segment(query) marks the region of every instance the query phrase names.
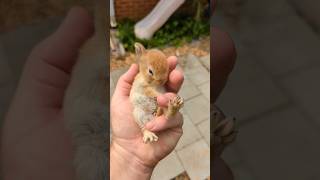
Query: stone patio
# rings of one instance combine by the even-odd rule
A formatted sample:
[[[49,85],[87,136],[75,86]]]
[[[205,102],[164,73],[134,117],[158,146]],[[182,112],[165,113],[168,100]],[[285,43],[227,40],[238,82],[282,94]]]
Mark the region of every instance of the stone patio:
[[[237,63],[225,90],[217,103],[227,114],[236,116],[239,128],[238,139],[224,151],[223,157],[234,172],[236,180],[254,180],[287,179],[295,180],[306,179],[320,179],[319,165],[320,161],[318,154],[320,150],[320,145],[317,141],[320,137],[320,116],[318,103],[320,88],[319,80],[320,74],[320,40],[320,36],[307,21],[306,17],[297,13],[296,7],[288,0],[271,1],[263,0],[250,0],[244,1],[238,0],[242,2],[239,13],[233,18],[218,11],[212,21],[218,27],[230,33],[236,44],[238,52]]]

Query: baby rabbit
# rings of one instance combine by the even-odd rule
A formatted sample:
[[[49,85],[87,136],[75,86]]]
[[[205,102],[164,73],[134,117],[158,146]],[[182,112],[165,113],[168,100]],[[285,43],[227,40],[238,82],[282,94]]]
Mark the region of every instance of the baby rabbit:
[[[177,96],[169,101],[168,108],[162,108],[157,106],[157,101],[156,97],[166,92],[165,86],[164,86],[168,79],[169,70],[169,66],[167,62],[167,58],[164,53],[156,49],[146,50],[143,45],[139,43],[135,43],[136,54],[139,66],[139,72],[134,81],[132,87],[130,94],[130,100],[133,106],[133,115],[135,120],[139,126],[142,130],[143,136],[143,142],[145,143],[157,141],[158,137],[152,132],[144,128],[145,124],[150,121],[155,117],[153,116],[159,116],[163,114],[168,118],[169,118],[175,115],[183,105],[183,100],[181,97]]]

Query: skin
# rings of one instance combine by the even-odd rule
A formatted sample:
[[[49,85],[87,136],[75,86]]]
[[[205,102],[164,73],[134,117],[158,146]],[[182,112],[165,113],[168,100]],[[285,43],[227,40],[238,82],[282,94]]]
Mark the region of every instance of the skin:
[[[156,164],[173,150],[182,134],[183,119],[181,113],[177,113],[174,117],[168,119],[163,116],[157,117],[146,125],[147,129],[153,132],[157,132],[159,139],[157,142],[147,144],[143,143],[141,130],[137,125],[133,118],[132,113],[133,108],[129,99],[129,95],[134,78],[138,72],[138,67],[135,63],[118,81],[111,103],[111,112],[112,142],[110,155],[111,161],[110,174],[111,172],[111,179],[115,178],[120,179],[149,179]],[[170,89],[174,89],[171,93],[167,93],[158,97],[157,100],[159,105],[163,107],[167,105],[169,99],[173,98],[180,88],[183,81],[183,74],[175,68],[177,61],[176,57],[168,57],[168,63],[170,67],[169,82],[165,85]],[[119,161],[118,157],[122,157],[123,161]],[[130,171],[122,171],[123,167]]]
[[[27,60],[15,95],[3,124],[1,143],[1,162],[3,179],[12,179],[53,180],[57,179],[66,180],[74,179],[74,171],[71,163],[66,162],[72,162],[72,151],[70,134],[65,128],[62,107],[64,95],[69,83],[71,69],[77,59],[78,52],[81,46],[92,36],[94,31],[92,19],[83,8],[73,8],[56,32],[36,46]],[[148,154],[141,153],[136,149],[132,150],[131,147],[123,148],[124,144],[131,143],[138,147],[141,145],[133,139],[137,132],[131,128],[130,137],[120,133],[115,133],[115,138],[111,147],[111,168],[111,174],[123,173],[123,169],[127,169],[127,175],[141,179],[150,177],[152,170],[157,162],[172,150],[181,135],[182,118],[178,116],[170,121],[160,117],[146,126],[153,131],[169,131],[168,135],[159,135],[166,147],[148,147],[152,153]],[[212,60],[214,76],[212,92],[216,98],[223,87],[234,62],[233,56],[234,52],[230,39],[223,33],[215,29],[212,31],[216,35],[213,40],[218,46],[211,46],[215,52]],[[158,98],[158,103],[163,106],[178,92],[183,80],[182,73],[175,70],[174,60],[168,60],[171,61],[169,81],[166,86],[172,92]],[[214,169],[218,172],[214,174],[215,179],[230,179],[230,173],[222,161],[216,158]],[[116,99],[128,97],[124,94],[130,89],[130,78],[123,78],[117,86]],[[135,64],[128,73],[132,75],[136,73]],[[113,122],[118,117],[114,113]],[[128,122],[128,118],[124,117],[123,121]],[[132,156],[133,151],[136,155]]]

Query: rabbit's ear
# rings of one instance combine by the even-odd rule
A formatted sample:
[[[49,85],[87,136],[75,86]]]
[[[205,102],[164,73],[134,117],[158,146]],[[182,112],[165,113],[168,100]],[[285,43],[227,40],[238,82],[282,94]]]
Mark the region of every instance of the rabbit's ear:
[[[137,56],[139,57],[143,54],[146,52],[144,51],[146,51],[144,46],[140,43],[136,42],[134,45],[135,47],[135,51]]]

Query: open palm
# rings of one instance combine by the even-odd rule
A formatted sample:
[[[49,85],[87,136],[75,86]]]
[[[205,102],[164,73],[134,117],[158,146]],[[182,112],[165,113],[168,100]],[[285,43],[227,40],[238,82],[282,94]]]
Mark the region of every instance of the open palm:
[[[133,108],[129,99],[130,90],[135,76],[138,72],[138,68],[137,65],[132,65],[130,69],[119,79],[116,89],[111,101],[111,116],[112,138],[112,142],[123,148],[137,158],[143,163],[149,166],[153,166],[172,151],[176,145],[182,134],[182,129],[183,119],[181,114],[179,112],[173,119],[167,119],[163,116],[155,118],[151,123],[147,124],[146,128],[158,133],[159,141],[152,143],[143,144],[141,130],[133,118],[132,112]],[[182,73],[174,69],[177,63],[175,56],[168,59],[171,71],[169,77],[169,81],[167,84],[168,89],[173,92],[164,95],[158,98],[158,103],[160,106],[166,104],[170,98],[174,97],[176,92],[178,91],[183,81],[183,77]]]

